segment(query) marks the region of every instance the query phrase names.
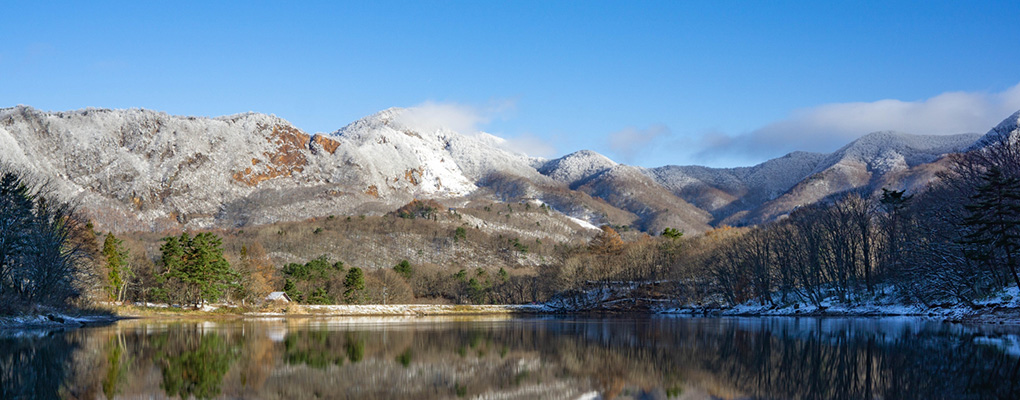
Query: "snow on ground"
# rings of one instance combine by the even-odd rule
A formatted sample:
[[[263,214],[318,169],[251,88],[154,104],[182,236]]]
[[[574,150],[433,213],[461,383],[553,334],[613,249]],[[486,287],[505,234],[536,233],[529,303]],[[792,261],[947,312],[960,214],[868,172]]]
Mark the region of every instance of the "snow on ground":
[[[1020,323],[1020,289],[1014,286],[1007,288],[996,294],[974,302],[976,307],[960,304],[949,307],[930,307],[920,304],[905,304],[895,292],[894,288],[886,284],[878,288],[874,297],[868,298],[850,298],[846,301],[841,301],[837,295],[830,294],[817,306],[792,294],[786,303],[773,305],[759,303],[757,300],[751,300],[731,307],[709,308],[691,305],[666,305],[654,311],[660,314],[702,314],[707,313],[731,316],[796,316],[800,315],[807,316],[821,315],[830,316],[929,316],[954,321],[966,320],[972,322],[1003,323]]]
[[[73,316],[57,312],[45,312],[47,313],[38,314],[4,317],[0,317],[0,330],[10,329],[39,328],[71,326],[82,326],[113,321],[117,317],[105,316]]]
[[[600,228],[596,226],[585,220],[569,216],[567,216],[567,218],[581,226],[583,228],[594,230],[600,230]]]

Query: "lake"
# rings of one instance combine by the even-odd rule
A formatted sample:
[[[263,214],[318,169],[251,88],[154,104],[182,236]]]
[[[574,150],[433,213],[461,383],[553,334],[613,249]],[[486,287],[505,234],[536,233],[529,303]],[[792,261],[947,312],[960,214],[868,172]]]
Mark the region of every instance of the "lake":
[[[0,398],[236,398],[301,399],[308,398],[393,399],[483,398],[488,399],[744,399],[911,399],[1020,398],[1020,328],[1014,326],[949,324],[916,318],[683,318],[661,317],[562,318],[467,317],[383,318],[362,317],[194,320],[127,320],[108,326],[59,331],[0,331]]]

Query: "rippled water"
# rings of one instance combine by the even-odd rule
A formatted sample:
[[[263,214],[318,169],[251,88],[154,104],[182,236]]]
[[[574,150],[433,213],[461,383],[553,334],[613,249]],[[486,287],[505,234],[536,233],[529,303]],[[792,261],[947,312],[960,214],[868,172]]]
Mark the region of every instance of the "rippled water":
[[[300,399],[306,398],[409,399],[456,398],[518,399],[573,398],[661,399],[754,398],[799,399],[1020,398],[1020,333],[1016,327],[955,325],[912,319],[718,318],[550,318],[546,319],[356,318],[286,319],[248,320],[131,320],[110,326],[66,331],[0,331],[0,398],[161,398],[170,397]]]

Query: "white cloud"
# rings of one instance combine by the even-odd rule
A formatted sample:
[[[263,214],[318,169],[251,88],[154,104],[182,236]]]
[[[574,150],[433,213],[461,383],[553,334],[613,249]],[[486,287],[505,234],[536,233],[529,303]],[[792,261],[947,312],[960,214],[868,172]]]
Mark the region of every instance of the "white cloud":
[[[659,124],[650,126],[644,129],[639,129],[634,127],[630,127],[609,134],[607,141],[610,149],[626,163],[630,163],[640,154],[648,150],[649,145],[658,139],[671,135],[670,129],[667,126]]]
[[[405,109],[394,118],[394,122],[419,131],[434,131],[440,129],[447,129],[466,135],[484,137],[494,145],[507,150],[537,157],[548,157],[556,154],[555,146],[539,137],[527,133],[511,137],[505,137],[483,132],[482,128],[494,119],[505,119],[516,110],[516,101],[511,99],[491,101],[487,106],[481,107],[459,103],[427,101]]]
[[[407,108],[396,117],[394,122],[407,126],[413,129],[424,131],[433,131],[443,128],[466,134],[473,134],[480,131],[480,126],[489,122],[491,118],[476,107],[455,103],[445,103],[426,101],[426,102]]]
[[[511,151],[535,157],[553,157],[558,155],[556,147],[543,138],[530,134],[524,134],[509,138],[504,138],[505,142],[501,147]]]
[[[830,152],[862,136],[875,131],[890,130],[916,134],[943,135],[963,133],[983,133],[1020,108],[1020,83],[1006,90],[996,93],[974,92],[947,92],[921,101],[905,101],[890,99],[872,102],[834,103],[795,111],[789,117],[744,134],[728,135],[715,132],[702,135],[700,146],[702,150],[696,154],[696,158],[705,161],[739,155],[760,160],[780,156],[794,150],[822,152]]]
[[[422,131],[432,131],[443,128],[464,134],[476,134],[480,132],[482,127],[497,118],[504,118],[515,110],[517,103],[513,100],[495,100],[485,107],[481,107],[452,102],[438,102],[429,100],[414,106],[406,108],[396,117],[394,122]]]

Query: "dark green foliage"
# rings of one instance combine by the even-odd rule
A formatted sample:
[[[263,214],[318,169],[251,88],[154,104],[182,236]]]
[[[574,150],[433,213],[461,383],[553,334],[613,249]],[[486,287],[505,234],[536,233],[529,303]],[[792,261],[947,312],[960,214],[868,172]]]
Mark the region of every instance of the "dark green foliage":
[[[345,300],[349,303],[360,303],[361,299],[361,293],[365,288],[365,280],[363,272],[359,267],[352,267],[348,272],[344,280],[345,291],[344,292]]]
[[[408,368],[413,358],[412,348],[408,348],[396,357],[396,361],[402,365],[404,368]]]
[[[6,331],[0,337],[0,366],[0,399],[59,399],[68,398],[67,386],[61,383],[69,381],[73,375],[74,365],[71,360],[81,356],[82,341],[70,335],[52,331],[43,335],[34,335],[29,341],[25,338],[10,334]]]
[[[200,233],[191,238],[186,232],[177,237],[166,237],[161,248],[163,264],[165,268],[162,278],[173,283],[177,283],[183,286],[184,290],[182,301],[201,306],[207,301],[214,301],[220,298],[226,291],[228,287],[236,284],[237,274],[230,266],[223,256],[222,239],[211,233]]]
[[[19,174],[0,166],[0,313],[11,311],[19,305],[40,304],[62,306],[81,295],[76,285],[92,255],[88,249],[95,245],[94,233],[77,216],[72,207],[45,197],[41,188],[32,186]]]
[[[320,287],[313,291],[311,295],[308,297],[307,302],[309,304],[314,304],[321,305],[332,304],[335,302],[332,297],[328,295],[325,288]]]
[[[902,210],[905,206],[915,195],[906,195],[904,190],[899,191],[883,188],[880,202],[887,207],[887,212],[891,212],[894,210]]]
[[[365,347],[365,340],[362,338],[358,338],[353,335],[347,335],[345,348],[348,360],[353,363],[357,363],[364,359]]]
[[[311,260],[304,264],[292,263],[285,266],[281,271],[287,276],[299,280],[322,280],[327,279],[337,272],[342,271],[343,267],[343,263],[339,262],[331,264],[326,256],[323,255],[315,259]]]
[[[192,396],[201,399],[217,397],[220,393],[223,379],[232,364],[237,358],[238,346],[227,342],[228,341],[215,332],[199,336],[198,346],[192,349],[172,351],[163,350],[156,356],[160,361],[162,372],[161,388],[171,397],[188,398]]]
[[[129,255],[128,251],[123,248],[123,241],[115,237],[111,232],[105,236],[102,252],[106,262],[108,271],[108,291],[111,299],[115,301],[123,301],[124,293],[126,286],[126,280],[130,278],[131,270],[129,269],[126,261]]]
[[[964,206],[968,213],[962,223],[968,230],[962,241],[967,247],[964,254],[969,258],[993,268],[1006,267],[1016,283],[1020,286],[1020,278],[1017,273],[1018,251],[1020,247],[1020,179],[1005,175],[999,166],[992,166],[982,177],[982,182],[977,186],[974,194],[970,198],[970,203]]]
[[[303,302],[303,293],[297,290],[296,286],[294,282],[291,278],[285,278],[284,291],[291,299],[297,302]]]
[[[394,271],[406,279],[410,279],[413,274],[413,269],[408,260],[405,259],[400,261],[395,267],[394,265]]]
[[[664,237],[676,240],[676,239],[680,239],[683,235],[683,233],[676,229],[667,227],[663,231],[661,235]]]
[[[472,303],[477,304],[485,304],[487,297],[487,290],[488,288],[487,281],[484,282],[472,277],[468,282],[467,287],[467,294]]]
[[[335,335],[328,331],[297,331],[286,336],[284,342],[284,352],[283,359],[285,363],[293,365],[301,364],[320,369],[324,369],[332,365],[342,365],[346,358],[338,352],[339,344],[334,342]]]
[[[112,337],[106,347],[109,349],[106,359],[108,367],[107,372],[102,382],[102,389],[107,399],[113,399],[120,391],[120,390],[127,380],[128,368],[128,364],[124,358],[124,348],[121,342]]]
[[[455,230],[454,236],[454,240],[456,241],[465,240],[466,238],[466,229],[463,227],[457,227]]]
[[[441,206],[434,201],[430,200],[425,201],[419,200],[412,200],[411,202],[403,206],[394,212],[398,217],[406,219],[424,218],[425,219],[435,219]]]
[[[339,282],[338,278],[344,271],[344,262],[331,263],[325,254],[303,264],[297,263],[291,263],[284,266],[281,270],[285,278],[284,289],[292,299],[300,303],[317,304],[335,304],[338,291],[333,291],[334,281]],[[307,298],[302,295],[308,293]]]
[[[509,240],[509,242],[514,250],[522,254],[527,254],[529,250],[528,246],[520,242],[519,238],[514,238]]]

